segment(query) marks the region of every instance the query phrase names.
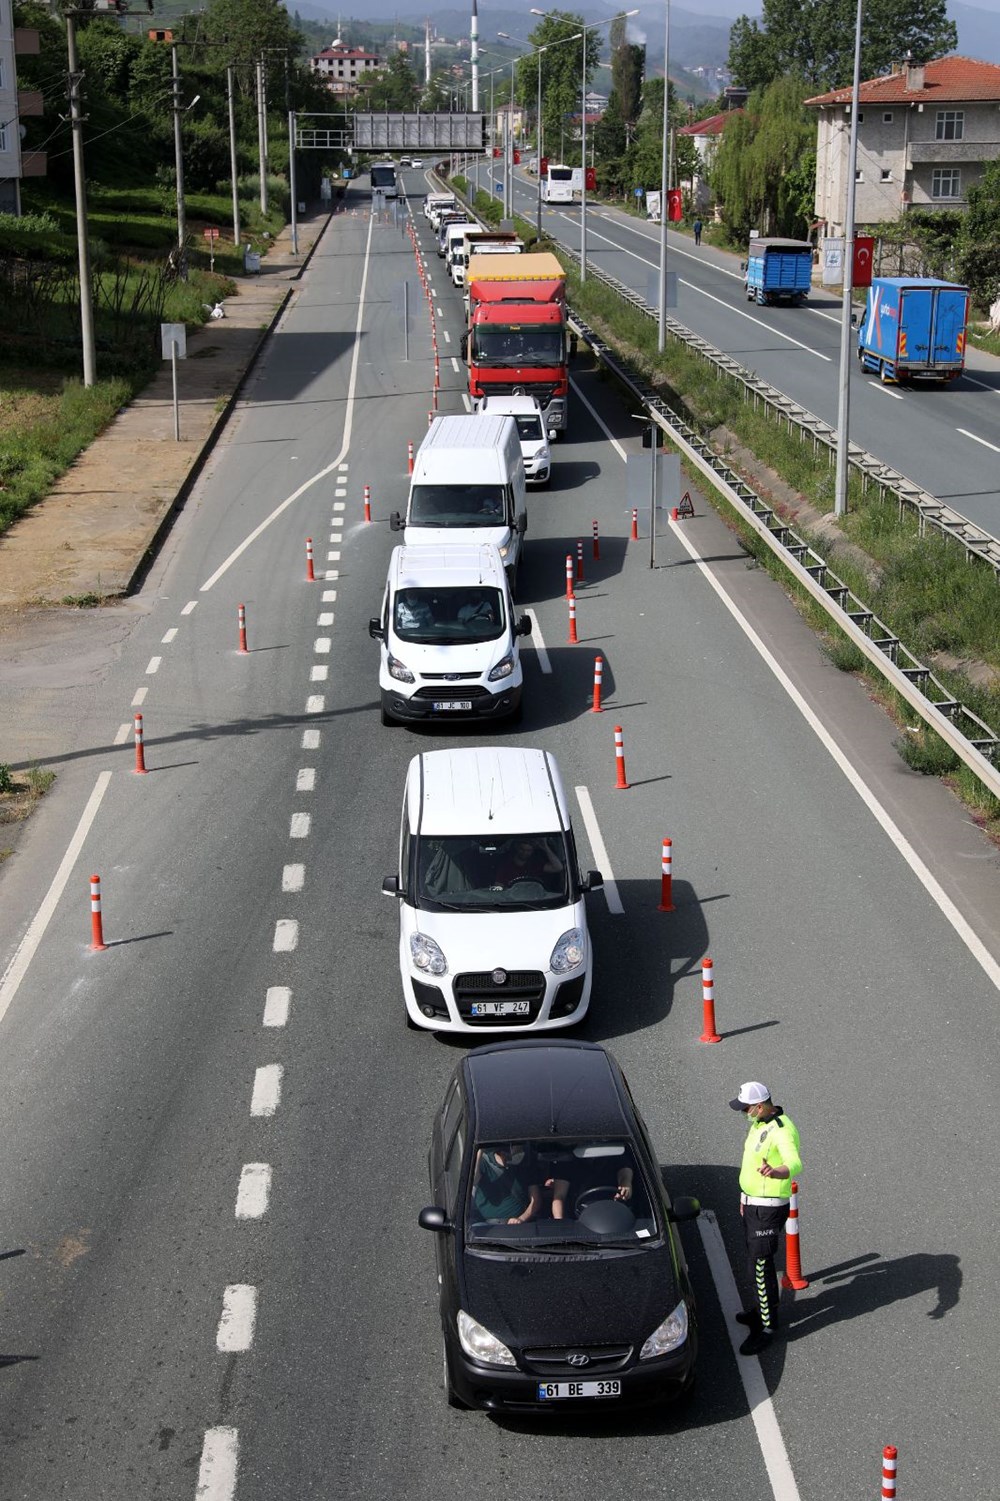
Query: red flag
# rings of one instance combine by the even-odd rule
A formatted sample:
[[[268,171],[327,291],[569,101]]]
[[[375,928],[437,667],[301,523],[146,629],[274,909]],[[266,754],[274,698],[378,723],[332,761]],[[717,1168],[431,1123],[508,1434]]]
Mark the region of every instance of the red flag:
[[[513,161],[515,165],[519,165],[521,162],[521,153],[520,149],[515,148],[513,154]]]
[[[683,218],[682,195],[680,188],[668,189],[668,220],[671,222],[680,222]]]
[[[547,176],[548,170],[548,157],[542,157],[539,166],[539,176]]]
[[[587,192],[594,192],[597,188],[596,169],[588,166],[585,170],[585,187]]]
[[[856,236],[853,243],[853,265],[852,278],[853,286],[860,288],[871,287],[873,272],[874,248],[874,236]]]

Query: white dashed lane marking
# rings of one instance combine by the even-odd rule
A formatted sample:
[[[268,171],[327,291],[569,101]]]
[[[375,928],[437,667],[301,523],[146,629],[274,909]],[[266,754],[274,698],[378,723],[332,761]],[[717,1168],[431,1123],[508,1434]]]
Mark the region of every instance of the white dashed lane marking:
[[[224,1353],[237,1353],[245,1351],[252,1346],[257,1310],[257,1289],[251,1285],[235,1284],[226,1287],[223,1298],[223,1308],[217,1331],[217,1349]]]
[[[531,639],[541,671],[546,674],[551,674],[552,670],[551,663],[535,612],[529,608],[525,613],[530,617],[532,624]]]
[[[182,608],[180,613],[184,616],[190,615],[193,612],[197,605],[197,599],[189,602]]]
[[[303,731],[301,748],[305,750],[315,750],[319,748],[320,742],[320,731],[313,729],[307,729]]]
[[[304,888],[305,866],[301,863],[293,863],[284,865],[282,876],[282,891],[286,893],[300,891]]]
[[[340,562],[340,551],[328,551],[327,558],[328,562]]]
[[[337,591],[334,589],[323,591],[321,598],[323,603],[332,603],[336,601],[337,595]]]
[[[155,674],[161,664],[162,660],[162,656],[155,656],[150,659],[145,670],[147,675]]]
[[[282,986],[268,987],[266,994],[263,1022],[264,1027],[281,1028],[287,1024],[291,999],[291,988]]]
[[[273,943],[273,952],[293,952],[297,946],[299,933],[299,923],[293,919],[280,919],[276,921]]]
[[[270,1117],[275,1114],[280,1103],[283,1068],[280,1064],[270,1064],[259,1067],[256,1071],[251,1100],[250,1113],[252,1117]]]
[[[137,690],[131,702],[133,707],[140,707],[144,702],[148,692],[148,687],[144,686]]]
[[[242,1167],[235,1208],[235,1216],[239,1219],[258,1219],[263,1217],[267,1212],[272,1172],[269,1164],[259,1163],[248,1163]]]
[[[196,1501],[232,1501],[235,1496],[238,1464],[238,1429],[231,1427],[217,1427],[206,1430],[199,1468],[196,1495]]]
[[[312,666],[310,672],[310,680],[313,682],[325,682],[328,678],[329,670],[328,666],[324,664]]]
[[[306,713],[315,714],[323,713],[325,709],[325,696],[321,695],[312,695],[307,698],[306,705]]]
[[[311,814],[302,812],[296,812],[291,815],[289,837],[295,839],[300,839],[308,837],[310,830]]]
[[[178,633],[178,628],[170,628],[164,635],[162,638],[161,644],[170,644],[174,639]]]
[[[312,792],[315,788],[315,781],[316,773],[315,768],[309,767],[298,769],[296,780],[296,792]]]
[[[321,612],[317,618],[317,627],[329,627],[333,625],[334,621],[334,612]]]
[[[117,746],[123,744],[129,737],[133,730],[133,726],[130,722],[121,725],[116,733],[113,744]]]

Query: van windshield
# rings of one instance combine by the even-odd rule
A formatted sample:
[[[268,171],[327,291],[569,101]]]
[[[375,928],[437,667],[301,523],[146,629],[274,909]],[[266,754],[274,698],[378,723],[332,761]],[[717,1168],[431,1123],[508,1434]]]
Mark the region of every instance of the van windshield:
[[[542,910],[567,906],[571,900],[567,849],[563,834],[558,832],[504,836],[421,836],[416,859],[416,906],[422,910],[491,911]]]
[[[501,592],[497,588],[482,586],[467,587],[411,588],[400,589],[395,596],[393,623],[395,634],[400,640],[414,643],[443,645],[479,643],[498,639],[507,630]]]
[[[435,528],[503,526],[505,522],[505,487],[501,484],[483,484],[461,485],[419,483],[412,486],[406,526]]]

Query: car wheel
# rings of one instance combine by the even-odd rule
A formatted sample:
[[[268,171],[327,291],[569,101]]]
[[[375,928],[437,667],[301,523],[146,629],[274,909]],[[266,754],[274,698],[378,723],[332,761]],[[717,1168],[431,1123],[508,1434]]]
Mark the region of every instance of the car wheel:
[[[468,1410],[467,1405],[457,1394],[452,1384],[446,1343],[442,1339],[442,1373],[443,1387],[447,1405],[454,1410]]]
[[[387,711],[383,703],[380,707],[380,719],[382,727],[396,727],[399,722],[391,716]]]

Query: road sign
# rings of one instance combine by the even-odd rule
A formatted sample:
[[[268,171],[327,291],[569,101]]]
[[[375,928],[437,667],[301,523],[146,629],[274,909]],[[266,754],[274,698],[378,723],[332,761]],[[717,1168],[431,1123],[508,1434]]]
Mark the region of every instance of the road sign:
[[[644,195],[644,189],[641,187],[636,187],[634,190],[634,195],[637,199],[641,199]]]
[[[202,231],[205,238],[212,241],[217,240],[220,236],[220,230],[216,227],[207,227]]]

